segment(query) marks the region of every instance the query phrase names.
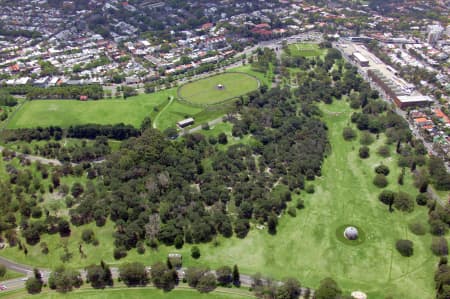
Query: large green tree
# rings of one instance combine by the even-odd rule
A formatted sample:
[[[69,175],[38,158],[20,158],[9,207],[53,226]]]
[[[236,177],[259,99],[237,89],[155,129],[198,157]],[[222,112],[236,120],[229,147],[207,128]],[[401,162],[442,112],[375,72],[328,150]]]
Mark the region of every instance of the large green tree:
[[[146,286],[149,280],[147,271],[145,267],[142,263],[136,262],[131,263],[127,263],[123,264],[119,267],[119,279],[124,282],[128,286]]]
[[[151,282],[158,288],[162,289],[166,291],[173,289],[178,281],[178,278],[176,270],[167,266],[169,265],[159,262],[151,266],[150,277],[151,275]]]
[[[316,290],[315,294],[315,298],[318,299],[339,299],[342,293],[342,292],[337,283],[331,278],[326,278],[321,281],[319,288]]]
[[[48,284],[51,289],[56,289],[58,292],[65,293],[73,290],[73,288],[79,288],[83,283],[83,281],[80,272],[72,269],[67,269],[63,266],[61,266],[52,271],[49,277]]]

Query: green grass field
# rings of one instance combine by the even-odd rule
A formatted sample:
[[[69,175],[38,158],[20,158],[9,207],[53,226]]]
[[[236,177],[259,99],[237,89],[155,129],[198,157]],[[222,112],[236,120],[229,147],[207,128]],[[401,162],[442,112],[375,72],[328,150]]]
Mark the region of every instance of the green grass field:
[[[162,91],[152,94],[143,94],[123,100],[107,100],[83,102],[75,100],[38,100],[25,103],[23,107],[17,112],[8,124],[8,129],[26,128],[30,128],[38,126],[47,127],[51,125],[56,126],[67,127],[74,125],[91,123],[102,124],[111,124],[124,123],[139,127],[143,119],[148,116],[154,121],[157,128],[161,130],[171,127],[175,127],[177,122],[187,117],[194,117],[198,125],[212,120],[222,116],[230,110],[232,103],[226,103],[209,107],[200,107],[176,100],[176,89],[171,89],[166,91]],[[171,97],[175,97],[173,101],[167,100]]]
[[[305,57],[311,57],[322,56],[326,52],[324,49],[320,49],[318,44],[308,43],[297,43],[288,45],[290,51],[290,55],[296,57],[300,57],[298,56]]]
[[[68,127],[72,125],[92,123],[101,124],[111,124],[124,123],[139,127],[143,119],[147,116],[157,115],[153,108],[165,104],[169,96],[175,96],[176,89],[170,89],[152,94],[143,94],[123,100],[115,100],[117,99],[84,102],[75,100],[39,100],[27,102],[14,116],[8,124],[8,129],[24,128],[40,126],[45,127],[53,125],[54,126]]]
[[[44,291],[43,293],[35,295],[27,295],[24,291],[4,293],[0,293],[0,298],[7,299],[29,298],[40,299],[60,299],[64,298],[71,299],[138,299],[144,298],[159,299],[170,299],[174,298],[181,299],[231,299],[254,298],[250,292],[241,290],[220,288],[213,292],[206,294],[202,294],[195,290],[184,287],[175,289],[170,292],[165,292],[148,287],[149,288],[117,288],[101,290],[85,289],[76,290],[72,292],[64,294],[60,294],[54,291]]]
[[[178,92],[180,98],[188,102],[201,105],[216,104],[239,96],[245,94],[258,88],[259,84],[257,79],[249,75],[242,73],[225,73],[216,75],[188,83],[180,87]],[[218,85],[222,85],[223,89],[218,88]]]
[[[271,72],[265,73],[258,72],[253,70],[252,69],[250,64],[247,64],[242,66],[236,67],[228,70],[226,71],[233,72],[243,72],[255,77],[261,82],[261,84],[267,85],[270,88],[272,85],[272,77],[274,76],[273,71],[271,68]]]

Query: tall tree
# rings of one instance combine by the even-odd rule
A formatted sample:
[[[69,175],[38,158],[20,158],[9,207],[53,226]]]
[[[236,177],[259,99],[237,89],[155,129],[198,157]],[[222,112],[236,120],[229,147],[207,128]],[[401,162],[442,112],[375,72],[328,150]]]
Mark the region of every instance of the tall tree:
[[[232,278],[233,282],[233,285],[237,287],[239,287],[241,283],[240,280],[240,275],[239,270],[237,265],[235,264],[233,268]]]

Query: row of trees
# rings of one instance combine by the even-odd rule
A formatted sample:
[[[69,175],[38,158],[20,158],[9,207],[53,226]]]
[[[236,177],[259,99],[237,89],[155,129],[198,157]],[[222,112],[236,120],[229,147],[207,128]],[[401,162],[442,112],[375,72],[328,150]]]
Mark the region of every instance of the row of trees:
[[[44,87],[38,87],[31,85],[18,85],[16,86],[2,86],[2,89],[11,94],[26,95],[26,98],[30,100],[41,99],[78,99],[82,96],[86,96],[90,99],[97,100],[102,99],[104,95],[103,88],[101,85],[70,86],[61,86],[42,88]]]
[[[6,142],[23,141],[30,142],[34,140],[50,140],[52,139],[57,140],[61,140],[63,136],[63,128],[56,126],[51,126],[44,128],[40,127],[34,128],[26,128],[10,130],[5,129],[1,133],[1,139]]]
[[[135,128],[131,125],[126,125],[122,123],[112,125],[106,125],[92,124],[76,125],[70,126],[67,130],[57,126],[52,126],[44,128],[40,127],[34,128],[28,128],[9,130],[2,130],[1,137],[5,142],[24,141],[30,142],[34,140],[40,141],[41,140],[49,140],[53,139],[57,141],[62,139],[64,135],[69,138],[90,139],[95,139],[100,136],[106,137],[110,139],[121,140],[128,139],[132,137],[136,137],[140,135],[140,130]]]
[[[181,279],[191,287],[202,293],[212,292],[217,286],[228,287],[232,285],[238,287],[242,284],[237,264],[233,268],[224,266],[212,271],[208,268],[202,267],[193,267],[182,270],[174,269],[168,259],[167,263],[158,262],[147,268],[142,263],[136,262],[122,264],[119,268],[118,280],[122,282],[129,287],[145,286],[151,282],[155,287],[165,291],[169,291],[176,287]],[[281,283],[263,277],[259,274],[255,274],[251,279],[251,289],[258,298],[289,299],[297,299],[301,295],[305,298],[312,298],[311,289],[303,288],[298,280],[294,278],[286,278]],[[50,273],[48,281],[49,288],[61,293],[66,293],[83,285],[82,275],[79,271],[60,266]],[[102,261],[99,265],[92,265],[86,268],[86,282],[96,289],[102,289],[115,285],[110,267]],[[343,296],[341,290],[335,281],[329,277],[321,281],[319,288],[315,291],[314,298],[319,299],[339,299],[352,298],[349,296]],[[44,285],[41,273],[35,268],[34,275],[27,280],[26,289],[31,294],[40,293]]]
[[[237,264],[233,268],[226,266],[221,267],[213,271],[203,267],[193,267],[178,271],[173,267],[168,259],[167,263],[157,262],[147,269],[143,264],[138,262],[122,264],[119,268],[119,280],[129,287],[144,286],[151,282],[157,288],[169,291],[178,285],[180,278],[178,273],[181,273],[183,282],[203,293],[211,292],[218,286],[228,287],[232,285],[239,287],[242,282]],[[298,280],[294,278],[286,278],[280,283],[263,277],[259,274],[255,274],[251,279],[251,289],[258,298],[289,299],[295,299],[302,295],[304,299],[312,296],[311,289],[303,288]],[[60,266],[55,269],[49,276],[48,284],[49,288],[65,294],[83,285],[83,279],[79,271]],[[91,265],[86,268],[86,282],[96,289],[103,289],[114,285],[111,268],[102,261],[99,265]],[[327,278],[321,281],[319,288],[315,291],[314,298],[319,299],[345,299],[340,288],[332,278]],[[31,294],[40,293],[44,285],[42,275],[38,269],[34,269],[33,276],[28,278],[25,289]],[[443,275],[436,273],[436,280],[442,280]],[[6,269],[3,265],[0,269],[0,274],[6,273]]]
[[[131,125],[126,125],[122,123],[112,125],[105,125],[91,124],[70,126],[67,131],[67,137],[71,138],[94,139],[99,136],[103,136],[109,138],[109,139],[124,140],[128,139],[132,137],[136,137],[140,135],[140,130],[136,129]]]

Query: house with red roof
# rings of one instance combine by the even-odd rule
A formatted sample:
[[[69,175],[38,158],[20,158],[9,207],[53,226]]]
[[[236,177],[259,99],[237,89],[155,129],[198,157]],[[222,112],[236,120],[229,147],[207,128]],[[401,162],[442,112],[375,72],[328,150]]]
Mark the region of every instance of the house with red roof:
[[[210,30],[214,25],[213,23],[206,23],[202,25],[201,28],[201,29],[207,31],[205,30]]]
[[[438,108],[437,107],[434,111],[435,115],[442,121],[447,124],[450,124],[450,120],[449,117]]]
[[[260,23],[262,24],[258,24],[254,26],[254,29],[259,29],[257,30],[264,29],[269,29],[272,27],[269,24],[265,23]]]
[[[418,118],[414,119],[414,124],[415,122],[416,126],[421,128],[427,126],[433,125],[432,119],[431,121],[430,119],[423,117]]]
[[[9,70],[14,73],[17,72],[21,71],[20,70],[20,66],[18,64],[14,64],[10,66],[9,65]]]

